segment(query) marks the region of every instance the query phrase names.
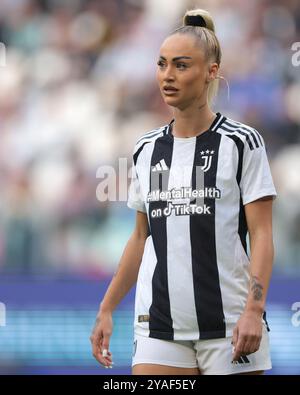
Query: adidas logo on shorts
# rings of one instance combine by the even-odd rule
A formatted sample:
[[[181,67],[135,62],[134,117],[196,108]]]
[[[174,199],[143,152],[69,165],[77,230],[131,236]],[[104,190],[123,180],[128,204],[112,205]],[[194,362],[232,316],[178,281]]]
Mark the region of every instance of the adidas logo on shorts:
[[[236,361],[232,361],[231,363],[236,365],[245,364],[250,364],[250,360],[246,357],[248,356],[240,356],[240,358]]]

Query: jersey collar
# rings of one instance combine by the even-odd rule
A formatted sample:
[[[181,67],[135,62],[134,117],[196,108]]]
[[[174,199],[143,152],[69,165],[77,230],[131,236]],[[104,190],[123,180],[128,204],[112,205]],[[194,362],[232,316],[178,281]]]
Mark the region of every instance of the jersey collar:
[[[198,138],[202,138],[202,136],[207,134],[210,132],[217,130],[217,129],[220,125],[220,124],[224,122],[226,118],[219,112],[218,113],[217,111],[216,116],[209,128],[205,131],[200,134],[195,136],[198,140]],[[170,138],[174,138],[173,134],[172,133],[173,126],[175,119],[172,119],[170,123],[169,123],[167,127],[166,134],[169,135]]]

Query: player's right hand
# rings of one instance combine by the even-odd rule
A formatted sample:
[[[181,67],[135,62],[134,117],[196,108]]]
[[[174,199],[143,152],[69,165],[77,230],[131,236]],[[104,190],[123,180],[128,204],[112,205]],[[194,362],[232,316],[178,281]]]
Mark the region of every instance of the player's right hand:
[[[109,349],[109,343],[113,328],[112,314],[108,312],[104,312],[106,313],[101,313],[97,315],[96,320],[90,339],[92,347],[92,352],[95,359],[102,365],[107,368],[110,367],[111,369],[113,364],[112,359],[112,355]]]

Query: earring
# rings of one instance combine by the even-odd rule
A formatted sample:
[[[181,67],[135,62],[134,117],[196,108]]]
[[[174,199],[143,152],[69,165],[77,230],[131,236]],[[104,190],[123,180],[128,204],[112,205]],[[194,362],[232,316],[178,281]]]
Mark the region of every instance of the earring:
[[[230,100],[230,89],[229,84],[226,78],[222,77],[224,76],[217,75],[216,78],[219,79],[224,80],[227,86],[227,98],[229,102]]]

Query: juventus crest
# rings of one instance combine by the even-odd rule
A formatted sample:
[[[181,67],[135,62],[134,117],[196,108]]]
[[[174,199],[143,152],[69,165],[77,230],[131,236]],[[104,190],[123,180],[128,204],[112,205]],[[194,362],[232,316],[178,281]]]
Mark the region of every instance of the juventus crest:
[[[212,155],[213,155],[215,151],[205,150],[207,151],[201,151],[201,158],[204,159],[204,163],[202,167],[201,165],[201,168],[203,171],[204,172],[208,171],[210,169],[212,161]]]

